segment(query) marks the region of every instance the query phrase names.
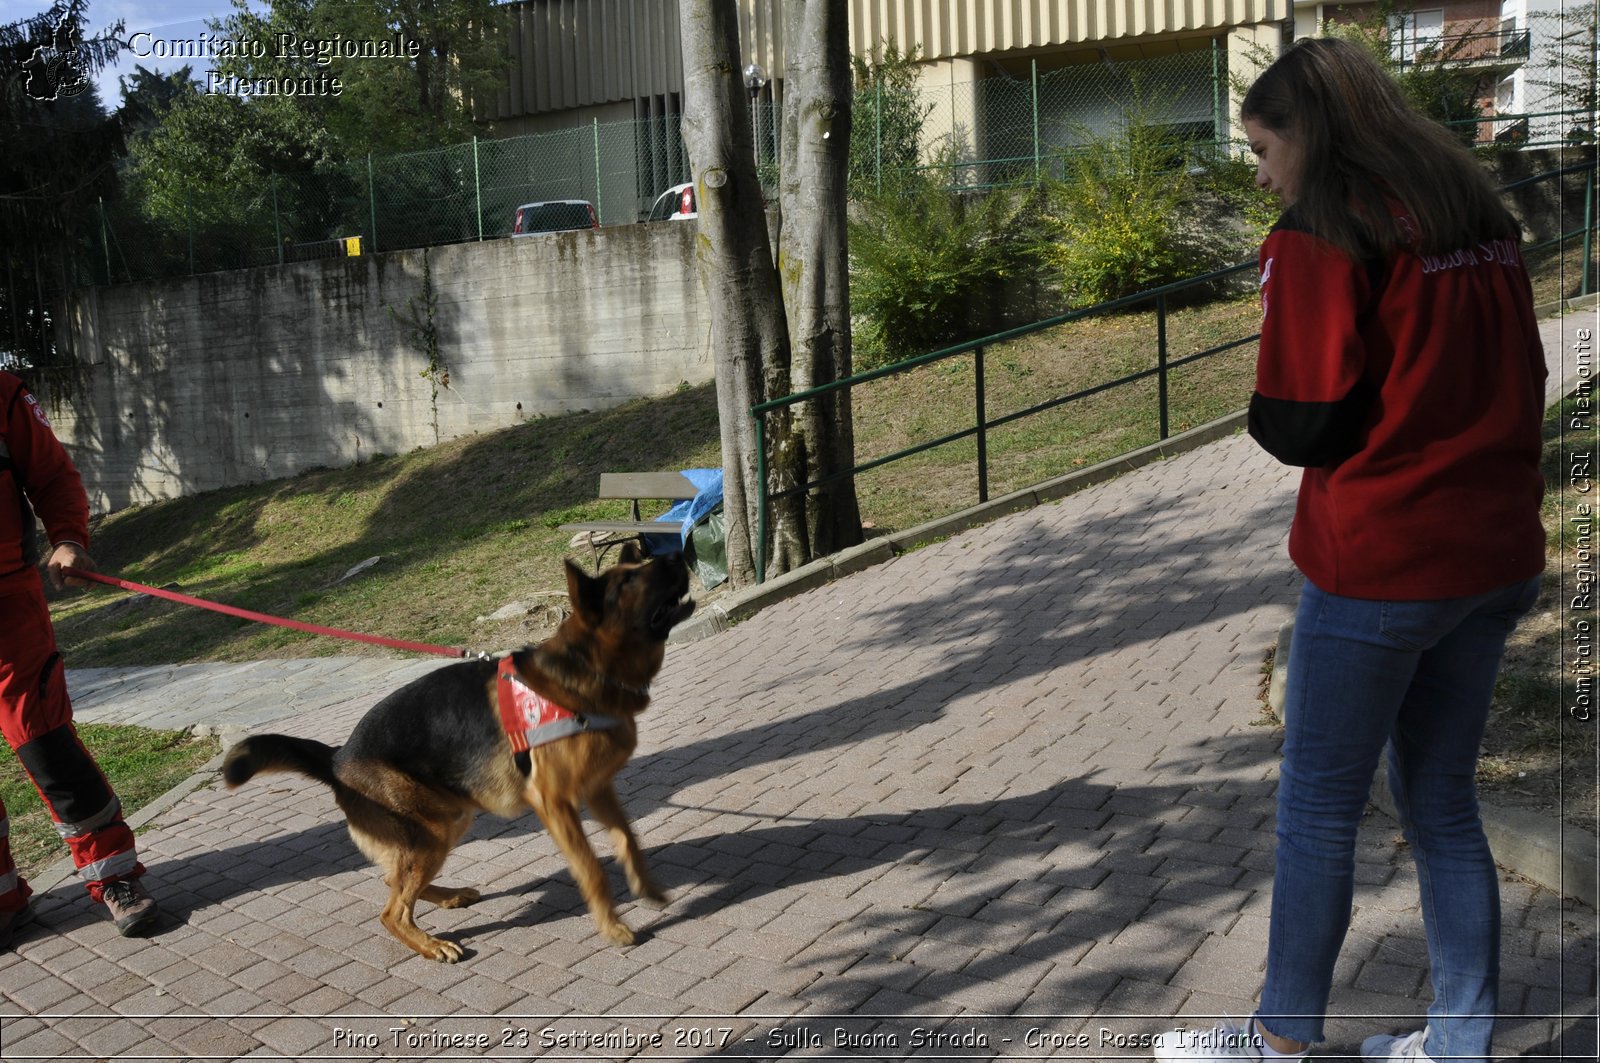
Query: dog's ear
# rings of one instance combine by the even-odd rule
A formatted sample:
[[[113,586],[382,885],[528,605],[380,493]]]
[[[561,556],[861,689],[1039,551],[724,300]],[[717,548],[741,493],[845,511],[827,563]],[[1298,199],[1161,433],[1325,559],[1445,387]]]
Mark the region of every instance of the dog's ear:
[[[575,614],[592,626],[599,626],[603,618],[605,586],[604,580],[590,576],[578,565],[570,559],[565,559],[569,599]]]
[[[642,564],[646,559],[637,540],[630,540],[622,545],[619,555],[619,562],[625,564]]]

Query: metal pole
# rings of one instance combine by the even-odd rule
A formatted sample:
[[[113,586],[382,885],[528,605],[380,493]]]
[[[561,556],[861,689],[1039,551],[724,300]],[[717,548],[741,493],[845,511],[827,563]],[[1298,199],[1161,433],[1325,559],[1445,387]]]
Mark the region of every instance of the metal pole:
[[[191,274],[195,274],[194,253],[194,229],[192,213],[192,186],[186,178],[185,183],[186,211],[186,228],[188,239],[188,249],[189,265]]]
[[[882,180],[883,152],[882,129],[883,90],[881,70],[879,71],[877,80],[875,84],[875,159],[876,187],[878,192],[882,193]]]
[[[369,203],[370,221],[372,233],[372,250],[375,254],[379,249],[374,177],[372,158],[370,151],[367,156],[367,165],[369,184]]]
[[[281,232],[281,227],[276,186],[276,174],[269,175],[271,180],[271,188],[277,264],[281,266],[284,262],[284,245]]]
[[[593,147],[595,178],[595,205],[599,220],[604,224],[604,216],[601,180],[600,147],[598,128],[598,121],[596,117],[593,121]]]
[[[106,285],[111,285],[112,265],[109,253],[108,222],[102,195],[99,200],[102,228],[102,244],[105,261],[105,281]]]
[[[1212,43],[1213,113],[1213,141],[1216,147],[1216,154],[1220,155],[1224,123],[1224,113],[1221,95],[1220,50],[1219,42],[1213,37]]]
[[[752,140],[754,161],[759,182],[760,176],[761,155],[760,146],[760,129],[758,99],[759,88],[752,92],[750,96],[752,127]]]
[[[1032,73],[1031,81],[1032,103],[1032,125],[1035,172],[1035,179],[1036,185],[1041,179],[1040,129],[1039,108],[1039,83],[1037,65],[1037,60],[1033,59],[1031,63]]]
[[[1168,378],[1168,358],[1166,298],[1164,294],[1157,297],[1159,427],[1160,439],[1165,440],[1169,435]]]
[[[755,562],[756,584],[764,582],[765,559],[767,552],[769,535],[767,513],[768,504],[764,433],[764,419],[762,415],[755,415],[755,443],[757,462],[758,522],[757,551]]]
[[[478,239],[481,243],[483,239],[483,215],[481,191],[481,182],[479,162],[479,150],[478,137],[474,135],[472,143],[474,170],[474,178]]]
[[[984,348],[980,346],[974,350],[975,356],[977,451],[979,486],[979,504],[988,502],[988,480],[987,457]]]
[[[1585,296],[1590,293],[1591,273],[1591,259],[1593,251],[1593,240],[1595,223],[1594,208],[1596,177],[1596,166],[1591,166],[1586,183],[1584,223],[1583,256],[1580,295]]]

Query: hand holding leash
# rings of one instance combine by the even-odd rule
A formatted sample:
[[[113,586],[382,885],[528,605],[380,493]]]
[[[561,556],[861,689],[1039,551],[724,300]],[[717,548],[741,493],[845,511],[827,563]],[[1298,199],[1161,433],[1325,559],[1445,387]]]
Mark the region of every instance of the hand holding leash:
[[[51,584],[57,591],[67,587],[84,587],[89,585],[89,580],[81,577],[76,573],[96,571],[97,566],[93,559],[83,547],[77,543],[65,541],[55,545],[48,559],[47,570]]]

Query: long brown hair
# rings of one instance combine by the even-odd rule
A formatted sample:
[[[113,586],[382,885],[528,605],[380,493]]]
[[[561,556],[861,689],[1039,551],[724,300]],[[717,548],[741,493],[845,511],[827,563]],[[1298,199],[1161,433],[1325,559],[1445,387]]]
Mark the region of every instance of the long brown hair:
[[[1489,238],[1516,238],[1521,232],[1481,166],[1461,142],[1439,124],[1420,115],[1407,102],[1397,84],[1362,47],[1335,38],[1307,38],[1298,42],[1262,74],[1244,97],[1240,113],[1296,145],[1300,154],[1298,197],[1292,211],[1298,224],[1359,260],[1381,259],[1415,239],[1418,252],[1434,254],[1456,250]],[[1391,215],[1396,202],[1415,220],[1418,233],[1407,233]]]

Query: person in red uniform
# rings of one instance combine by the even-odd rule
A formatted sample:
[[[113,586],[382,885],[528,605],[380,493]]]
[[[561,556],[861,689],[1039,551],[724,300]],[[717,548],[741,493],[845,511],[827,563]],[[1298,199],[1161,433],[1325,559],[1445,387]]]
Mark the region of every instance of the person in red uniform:
[[[1262,74],[1240,108],[1261,185],[1277,193],[1287,209],[1259,252],[1263,320],[1249,426],[1252,437],[1279,461],[1304,468],[1288,546],[1304,578],[1289,655],[1276,825],[1277,843],[1265,979],[1257,1012],[1248,1025],[1165,1034],[1154,1045],[1158,1060],[1299,1059],[1322,1037],[1335,965],[1351,920],[1357,834],[1377,765],[1387,756],[1388,780],[1417,871],[1433,998],[1423,1030],[1367,1037],[1362,1058],[1387,1061],[1488,1060],[1497,1005],[1501,919],[1497,876],[1474,793],[1478,753],[1507,636],[1537,597],[1545,559],[1540,462],[1546,367],[1517,226],[1481,166],[1446,129],[1417,115],[1385,71],[1360,46],[1334,38],[1301,40]]]
[[[85,582],[64,577],[64,567],[93,572],[95,565],[88,551],[88,503],[79,473],[51,429],[45,412],[17,376],[0,370],[0,729],[38,790],[94,901],[104,904],[123,936],[143,935],[156,928],[158,907],[139,880],[145,870],[138,860],[133,833],[123,820],[121,805],[100,768],[82,744],[73,725],[62,658],[57,649],[37,561],[35,513],[48,536],[47,571],[54,587]],[[8,947],[13,931],[30,917],[30,888],[18,874],[9,847],[9,820],[0,804],[0,948]]]

